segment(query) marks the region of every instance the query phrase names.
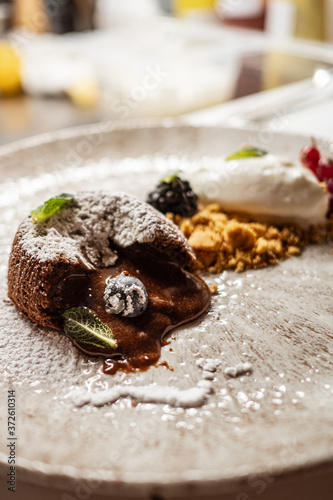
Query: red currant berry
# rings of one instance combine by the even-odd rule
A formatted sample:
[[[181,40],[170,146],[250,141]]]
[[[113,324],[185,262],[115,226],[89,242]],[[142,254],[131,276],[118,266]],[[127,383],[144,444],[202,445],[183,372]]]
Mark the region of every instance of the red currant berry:
[[[325,157],[321,157],[318,163],[317,172],[317,176],[320,181],[325,181],[333,177],[333,159],[331,158]]]
[[[300,160],[304,167],[309,168],[316,176],[316,172],[317,168],[320,158],[320,153],[318,149],[314,146],[313,145],[310,145],[303,147],[301,151],[300,152]]]

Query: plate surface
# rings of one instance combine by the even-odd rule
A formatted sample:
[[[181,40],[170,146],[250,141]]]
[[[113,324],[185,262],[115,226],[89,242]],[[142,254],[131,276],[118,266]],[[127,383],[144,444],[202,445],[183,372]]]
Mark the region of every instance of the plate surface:
[[[289,135],[257,135],[252,131],[220,128],[166,127],[113,129],[106,123],[48,135],[0,148],[1,180],[1,239],[0,356],[1,376],[0,427],[7,429],[7,390],[13,386],[17,393],[20,480],[53,487],[73,489],[81,479],[93,478],[94,492],[138,497],[152,491],[183,495],[192,484],[192,495],[217,491],[236,492],[253,475],[272,477],[333,462],[333,335],[332,331],[333,261],[328,245],[308,247],[299,258],[291,258],[274,267],[240,274],[229,272],[204,277],[209,284],[218,284],[219,294],[206,317],[171,333],[171,344],[163,348],[162,357],[174,370],[159,366],[142,373],[105,375],[101,372],[102,360],[85,357],[63,336],[56,331],[40,327],[21,317],[6,297],[6,273],[10,246],[19,222],[35,207],[54,194],[90,189],[124,190],[145,199],[146,194],[163,174],[178,169],[184,161],[205,161],[205,157],[219,157],[231,152],[246,142],[295,158],[307,139]],[[75,407],[68,394],[77,387],[94,392],[105,390],[115,384],[173,386],[183,390],[192,387],[203,377],[197,362],[198,358],[217,359],[221,363],[213,382],[214,391],[202,407],[186,409],[154,404],[134,404],[127,398],[99,408],[93,406]],[[251,374],[232,380],[224,374],[225,367],[234,365],[248,360],[254,368]],[[0,476],[7,473],[7,441],[2,438],[0,444]]]

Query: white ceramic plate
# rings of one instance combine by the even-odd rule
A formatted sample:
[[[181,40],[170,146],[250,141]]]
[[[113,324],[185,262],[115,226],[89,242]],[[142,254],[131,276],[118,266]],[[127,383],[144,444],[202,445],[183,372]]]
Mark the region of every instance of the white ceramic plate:
[[[333,260],[327,245],[308,247],[300,258],[292,258],[275,267],[238,274],[230,272],[205,277],[209,284],[218,283],[219,294],[207,316],[172,333],[172,344],[162,349],[162,358],[173,367],[173,372],[162,366],[134,374],[117,373],[114,377],[101,373],[101,361],[82,356],[63,335],[24,320],[6,298],[6,271],[11,242],[20,220],[41,202],[55,194],[85,189],[121,189],[143,198],[164,172],[178,168],[185,159],[204,161],[205,156],[215,157],[229,153],[245,142],[259,145],[274,152],[296,157],[307,139],[289,135],[266,135],[264,139],[251,131],[222,128],[165,127],[112,129],[111,124],[100,124],[75,130],[53,133],[2,148],[0,152],[1,178],[1,240],[0,360],[1,364],[0,469],[3,479],[8,471],[7,424],[7,390],[12,387],[16,389],[18,426],[18,461],[20,481],[73,491],[87,478],[93,479],[90,494],[127,495],[132,498],[168,498],[173,495],[184,497],[226,492],[232,493],[259,490],[250,480],[255,474],[269,487],[280,478],[333,464],[333,339],[332,330]],[[202,375],[195,361],[200,357],[219,360],[221,364],[213,382],[214,391],[203,406],[193,409],[173,408],[166,405],[133,403],[128,399],[121,399],[112,405],[77,408],[67,396],[73,387],[80,387],[93,392],[102,391],[116,383],[132,385],[165,385],[186,389],[196,385]],[[253,373],[236,379],[225,377],[224,367],[248,360],[253,364]]]

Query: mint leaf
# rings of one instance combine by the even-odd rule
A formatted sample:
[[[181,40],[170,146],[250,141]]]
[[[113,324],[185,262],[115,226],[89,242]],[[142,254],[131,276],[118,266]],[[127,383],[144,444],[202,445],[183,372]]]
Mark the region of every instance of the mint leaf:
[[[162,183],[167,183],[167,184],[171,183],[176,182],[180,179],[178,173],[179,175],[181,171],[179,170],[175,172],[175,173],[162,178],[160,181]]]
[[[226,161],[237,159],[239,159],[249,157],[260,157],[264,156],[269,153],[268,152],[260,148],[254,147],[249,147],[240,150],[230,155],[226,158]]]
[[[42,205],[41,205],[31,212],[32,222],[34,223],[45,220],[53,215],[66,203],[70,202],[74,200],[74,195],[63,193],[59,195],[49,199]]]
[[[74,341],[79,344],[84,344],[90,346],[94,346],[102,349],[113,348],[117,347],[117,342],[110,328],[106,325],[96,316],[86,308],[82,307],[74,307],[65,311],[62,315],[64,319],[64,329],[66,334]]]

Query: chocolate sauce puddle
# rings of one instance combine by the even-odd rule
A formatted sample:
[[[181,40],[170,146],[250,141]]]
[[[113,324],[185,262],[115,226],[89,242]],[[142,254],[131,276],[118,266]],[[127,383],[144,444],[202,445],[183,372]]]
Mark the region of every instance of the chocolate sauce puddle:
[[[96,356],[101,355],[107,358],[104,363],[103,373],[113,374],[120,370],[128,372],[147,369],[152,365],[157,363],[161,354],[161,347],[168,342],[162,340],[167,333],[181,325],[189,322],[206,312],[210,304],[210,292],[206,284],[198,277],[181,269],[175,264],[156,261],[146,256],[129,256],[121,252],[116,266],[101,269],[87,274],[71,275],[62,283],[62,306],[63,310],[73,307],[86,307],[92,312],[104,323],[110,327],[117,341],[118,345],[116,349],[99,351],[92,346],[87,351],[87,347],[76,343],[77,347],[87,354]],[[134,318],[127,318],[106,312],[103,296],[107,278],[116,276],[125,270],[132,276],[140,279],[147,289],[149,299],[148,306],[144,313]]]

